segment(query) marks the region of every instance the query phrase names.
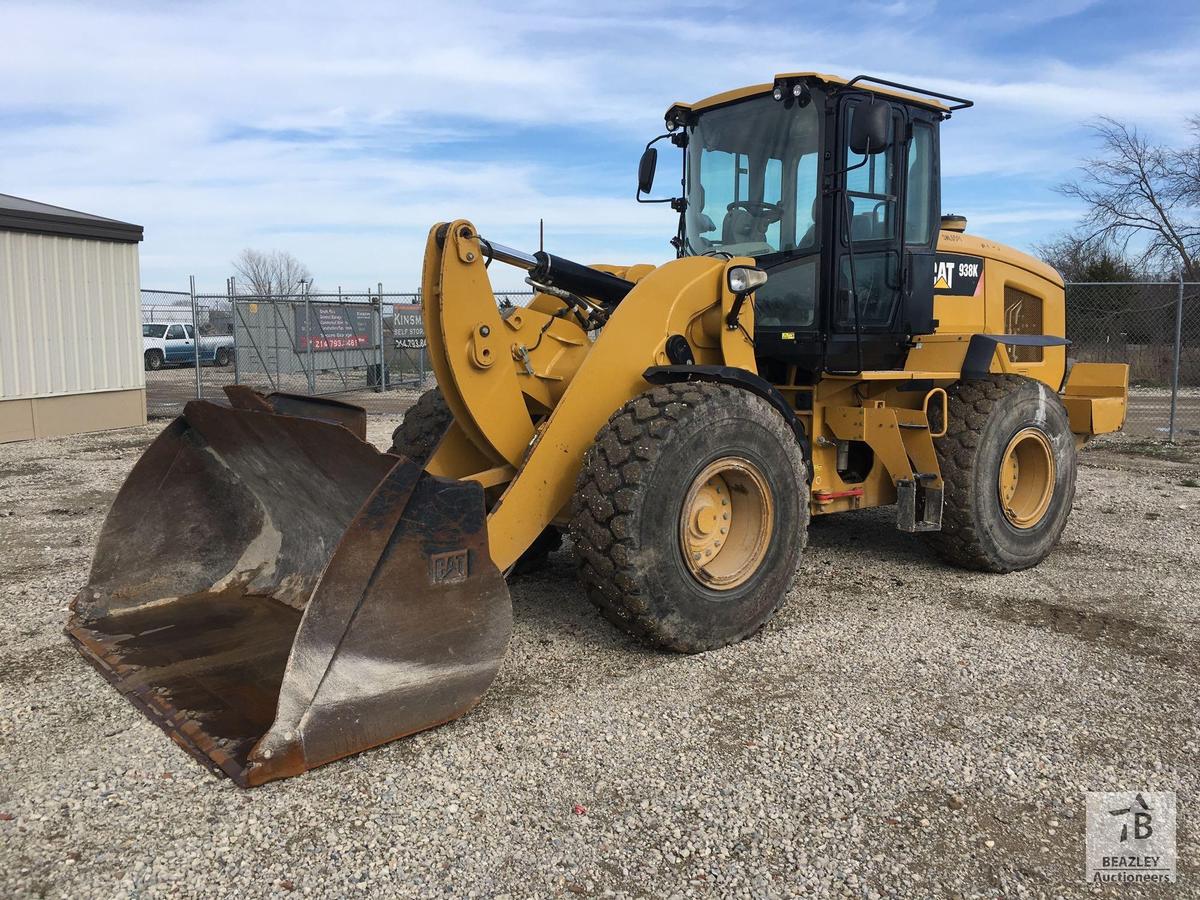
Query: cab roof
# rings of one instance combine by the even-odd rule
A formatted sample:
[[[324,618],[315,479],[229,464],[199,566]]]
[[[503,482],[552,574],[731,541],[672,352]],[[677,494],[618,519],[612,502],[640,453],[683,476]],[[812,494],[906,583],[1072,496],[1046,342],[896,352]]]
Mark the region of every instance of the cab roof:
[[[693,103],[677,102],[668,109],[667,116],[675,109],[697,112],[750,97],[770,93],[781,83],[811,80],[830,85],[846,85],[854,81],[856,88],[873,93],[895,98],[907,103],[921,106],[938,111],[946,115],[963,105],[948,106],[931,96],[922,96],[920,88],[910,88],[915,94],[897,88],[906,87],[859,75],[854,79],[847,79],[840,76],[815,72],[778,73],[772,82],[748,86],[719,93]],[[944,97],[950,100],[970,106],[970,101],[963,101],[958,98]]]

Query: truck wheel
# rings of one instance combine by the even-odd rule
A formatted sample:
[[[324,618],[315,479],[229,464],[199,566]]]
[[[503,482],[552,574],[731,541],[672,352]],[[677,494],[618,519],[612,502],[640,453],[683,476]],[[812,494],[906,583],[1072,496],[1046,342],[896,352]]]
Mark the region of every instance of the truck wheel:
[[[231,361],[231,355],[229,349],[221,347],[217,349],[215,356],[215,362],[218,367],[227,367]]]
[[[453,421],[453,415],[443,398],[439,388],[435,387],[423,393],[406,413],[402,422],[394,431],[392,445],[389,452],[405,456],[422,465],[430,458]]]
[[[691,654],[742,640],[762,627],[780,605],[793,578],[807,536],[809,483],[802,449],[789,425],[765,401],[746,391],[719,384],[691,383],[657,386],[625,404],[609,420],[586,455],[575,491],[571,527],[582,582],[590,598],[609,620],[653,645]]]
[[[164,358],[162,352],[156,349],[152,349],[145,352],[145,369],[148,371],[156,371],[161,369],[164,362]]]
[[[1029,568],[1043,560],[1058,542],[1068,519],[1075,493],[1077,458],[1068,416],[1057,394],[1037,380],[1015,375],[990,375],[982,379],[961,382],[949,391],[949,426],[945,437],[934,441],[946,489],[942,529],[928,536],[938,553],[948,561],[967,568],[1002,573]]]

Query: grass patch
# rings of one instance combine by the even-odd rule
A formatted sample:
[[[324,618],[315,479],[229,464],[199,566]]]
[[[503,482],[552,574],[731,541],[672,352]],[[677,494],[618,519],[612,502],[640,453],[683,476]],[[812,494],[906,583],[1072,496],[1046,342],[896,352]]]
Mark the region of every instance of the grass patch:
[[[1095,448],[1125,455],[1137,456],[1176,462],[1194,462],[1200,460],[1200,444],[1184,444],[1147,440],[1113,442]]]

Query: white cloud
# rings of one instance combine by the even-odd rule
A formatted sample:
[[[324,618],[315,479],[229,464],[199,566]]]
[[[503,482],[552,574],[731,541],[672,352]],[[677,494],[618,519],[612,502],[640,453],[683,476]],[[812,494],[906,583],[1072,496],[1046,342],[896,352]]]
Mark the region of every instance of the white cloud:
[[[1102,112],[1129,118],[1169,136],[1177,134],[1184,114],[1200,108],[1200,68],[1192,35],[1179,33],[1155,48],[1082,66],[1054,57],[1016,59],[988,51],[964,36],[1087,14],[1085,0],[1022,2],[1019,16],[955,8],[953,17],[929,0],[856,4],[857,16],[821,18],[809,7],[764,12],[730,3],[646,12],[641,3],[538,3],[518,9],[470,0],[453,5],[347,2],[322,8],[296,2],[159,4],[111,2],[102,6],[48,1],[6,5],[0,15],[6,50],[0,58],[0,190],[139,222],[148,228],[142,256],[145,284],[180,284],[191,271],[218,286],[242,246],[287,247],[309,263],[322,282],[416,284],[425,232],[435,220],[465,215],[506,243],[531,246],[543,215],[555,250],[585,259],[663,259],[674,224],[668,210],[634,205],[630,195],[639,143],[658,132],[667,105],[798,69],[855,73],[874,60],[895,61],[880,75],[975,98],[979,105],[956,115],[943,129],[947,195],[981,211],[971,219],[1004,230],[1057,227],[1061,219],[1024,217],[1031,204],[1001,210],[996,185],[1062,213],[1062,201],[1048,190],[1092,149],[1078,123]],[[626,166],[630,178],[613,189],[612,166]],[[931,22],[956,32],[934,43]],[[465,154],[447,141],[472,141],[478,152]],[[628,159],[610,160],[614,145],[628,147]]]

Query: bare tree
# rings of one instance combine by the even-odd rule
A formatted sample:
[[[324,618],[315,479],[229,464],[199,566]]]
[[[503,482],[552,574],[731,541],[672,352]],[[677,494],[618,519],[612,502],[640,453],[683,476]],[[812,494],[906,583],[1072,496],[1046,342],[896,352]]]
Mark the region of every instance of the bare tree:
[[[246,248],[234,259],[232,264],[243,293],[255,296],[289,296],[300,292],[302,283],[308,283],[310,290],[314,287],[310,270],[289,252],[276,250],[268,253]]]
[[[1086,244],[1097,242],[1117,249],[1122,257],[1133,252],[1143,267],[1181,271],[1192,282],[1200,278],[1200,116],[1191,120],[1191,143],[1182,149],[1155,144],[1133,128],[1110,118],[1101,118],[1091,126],[1102,142],[1102,155],[1085,161],[1083,177],[1060,186],[1063,194],[1082,201],[1087,209],[1081,225],[1080,239]]]
[[[1108,242],[1094,239],[1090,240],[1075,232],[1068,232],[1034,247],[1035,254],[1057,270],[1067,282],[1133,282],[1148,274]]]

